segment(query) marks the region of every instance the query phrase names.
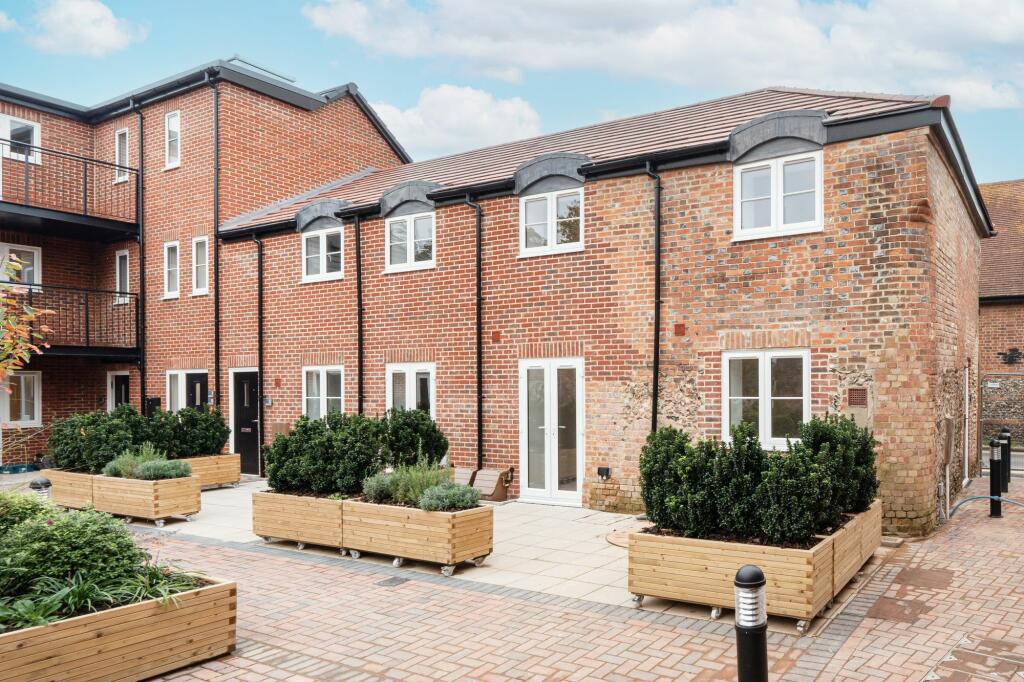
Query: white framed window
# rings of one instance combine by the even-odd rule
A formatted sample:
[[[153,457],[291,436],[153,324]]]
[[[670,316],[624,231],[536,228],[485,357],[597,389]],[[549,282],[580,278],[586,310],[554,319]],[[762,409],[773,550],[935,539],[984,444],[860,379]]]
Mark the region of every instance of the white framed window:
[[[21,263],[21,270],[14,279],[19,283],[38,285],[42,283],[41,270],[41,248],[37,247],[6,243],[0,243],[0,261],[5,263],[14,255]],[[0,270],[0,278],[6,279],[6,275]]]
[[[119,294],[126,294],[130,292],[129,264],[129,254],[128,250],[118,250],[115,254],[115,288],[118,294],[115,298],[115,305],[127,304],[130,297]]]
[[[388,409],[420,409],[435,417],[435,385],[436,363],[392,363],[386,365],[386,404]]]
[[[128,128],[121,128],[116,131],[115,136],[115,164],[118,166],[115,170],[115,175],[114,182],[116,183],[128,181],[129,173],[126,167],[129,154],[128,137]]]
[[[179,297],[180,287],[179,256],[179,241],[164,242],[164,299],[173,299]]]
[[[552,192],[520,197],[520,257],[578,251],[583,249],[584,212],[583,207],[583,189],[579,188],[570,190]]]
[[[386,219],[386,229],[387,241],[385,255],[385,271],[390,273],[433,268],[435,264],[435,213],[429,212]]]
[[[208,294],[208,237],[203,236],[193,238],[192,243],[192,295],[195,296]]]
[[[38,122],[25,120],[11,116],[0,116],[0,137],[10,142],[3,144],[3,156],[14,160],[23,161],[27,159],[30,163],[38,164],[42,162],[38,148],[41,144],[41,127]]]
[[[820,150],[734,166],[734,220],[733,241],[809,233],[823,230],[823,186],[822,153]]]
[[[165,114],[165,170],[180,167],[181,155],[180,122],[180,111],[173,111]]]
[[[303,368],[302,384],[303,396],[303,414],[311,418],[320,418],[331,412],[343,412],[344,382],[343,366],[308,366]]]
[[[6,391],[0,391],[0,417],[5,425],[19,427],[30,427],[41,426],[41,372],[35,371],[18,371],[9,374],[6,381]]]
[[[343,278],[343,247],[344,239],[342,227],[332,227],[325,229],[307,232],[301,234],[302,242],[302,282],[314,282],[339,279]]]
[[[198,407],[208,404],[209,400],[208,389],[208,372],[204,370],[168,370],[166,374],[166,410],[173,412],[186,407]]]
[[[730,439],[730,427],[744,421],[752,423],[757,427],[762,446],[783,449],[788,441],[798,439],[800,424],[810,419],[810,352],[805,349],[725,352],[722,358],[722,439]]]

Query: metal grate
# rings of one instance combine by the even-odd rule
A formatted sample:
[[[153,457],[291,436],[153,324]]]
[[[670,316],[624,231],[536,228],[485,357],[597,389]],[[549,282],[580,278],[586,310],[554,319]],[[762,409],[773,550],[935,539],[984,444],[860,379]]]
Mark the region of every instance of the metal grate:
[[[868,401],[868,392],[866,388],[849,388],[847,391],[847,402],[850,407],[867,407]]]

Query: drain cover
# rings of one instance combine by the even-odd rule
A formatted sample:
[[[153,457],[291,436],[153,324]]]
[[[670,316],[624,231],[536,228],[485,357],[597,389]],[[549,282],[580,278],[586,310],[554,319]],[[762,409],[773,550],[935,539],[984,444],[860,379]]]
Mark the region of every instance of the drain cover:
[[[400,585],[409,581],[410,580],[406,578],[396,577],[392,577],[383,580],[376,583],[377,586],[390,587],[396,586]]]

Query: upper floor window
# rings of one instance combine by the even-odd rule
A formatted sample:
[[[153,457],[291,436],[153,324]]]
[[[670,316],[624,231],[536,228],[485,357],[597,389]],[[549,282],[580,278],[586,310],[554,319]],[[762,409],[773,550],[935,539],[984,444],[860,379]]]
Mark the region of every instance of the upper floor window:
[[[0,143],[5,145],[3,156],[17,160],[27,160],[32,163],[40,163],[40,156],[38,148],[41,142],[40,135],[40,123],[3,115],[0,119],[0,136],[10,141],[9,146],[5,143]]]
[[[434,253],[435,218],[433,213],[422,213],[391,218],[386,221],[387,244],[386,257],[386,272],[397,272],[429,268],[435,266]]]
[[[343,232],[341,227],[330,228],[302,233],[303,282],[311,282],[338,279],[343,278]]]
[[[20,267],[13,279],[21,284],[41,284],[41,248],[35,247],[4,243],[0,243],[0,261],[5,263],[13,257],[19,261]],[[6,280],[6,275],[0,274]]]
[[[812,232],[823,230],[822,151],[816,151],[739,165],[734,168],[734,241]]]
[[[761,442],[766,447],[785,448],[787,439],[798,439],[800,424],[810,419],[810,358],[808,350],[774,350],[770,351],[737,351],[724,353],[722,364],[722,436],[726,441],[730,436],[730,428],[742,422],[749,422],[757,428]]]
[[[165,114],[165,169],[175,168],[180,165],[180,111],[174,111]]]
[[[129,254],[128,250],[118,250],[115,255],[115,287],[118,294],[115,300],[115,304],[124,304],[129,301],[129,297],[125,295],[129,292]]]
[[[179,243],[175,241],[164,243],[164,299],[178,298],[180,289],[179,274]]]
[[[192,240],[192,296],[208,294],[208,238],[205,236],[197,237]]]
[[[303,414],[311,418],[320,418],[331,412],[343,412],[343,368],[339,366],[311,366],[303,368]]]
[[[417,409],[427,412],[434,418],[434,403],[436,363],[394,363],[386,365],[386,404],[388,409]]]
[[[128,143],[128,128],[123,128],[116,131],[115,136],[115,162],[118,167],[115,170],[115,182],[123,182],[128,180],[129,172],[126,166],[129,152]]]
[[[565,191],[558,191],[526,196],[520,199],[520,257],[583,250],[583,189],[573,189]]]
[[[41,373],[37,371],[10,372],[6,381],[6,391],[0,391],[0,419],[5,425],[29,427],[41,425]]]

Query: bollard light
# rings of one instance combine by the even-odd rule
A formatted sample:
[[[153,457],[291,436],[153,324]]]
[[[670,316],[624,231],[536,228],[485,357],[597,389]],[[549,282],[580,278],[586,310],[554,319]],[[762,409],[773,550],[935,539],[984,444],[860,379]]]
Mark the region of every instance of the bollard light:
[[[998,438],[992,438],[990,442],[990,461],[989,465],[990,481],[990,518],[1001,518],[1001,500],[1000,498],[1002,490],[1001,483],[1002,465],[1001,461],[1002,443]]]
[[[738,570],[734,578],[735,600],[735,625],[737,656],[737,678],[739,682],[768,682],[767,642],[766,581],[763,571],[759,567],[752,565],[745,565]]]
[[[48,501],[50,497],[51,482],[46,477],[35,477],[29,482],[29,487],[38,498],[44,501]]]
[[[1005,426],[1001,428],[1000,439],[1006,442],[1003,454],[1003,472],[1002,483],[1004,492],[1008,492],[1009,484],[1012,477],[1011,471],[1012,465],[1012,438],[1010,429]]]

